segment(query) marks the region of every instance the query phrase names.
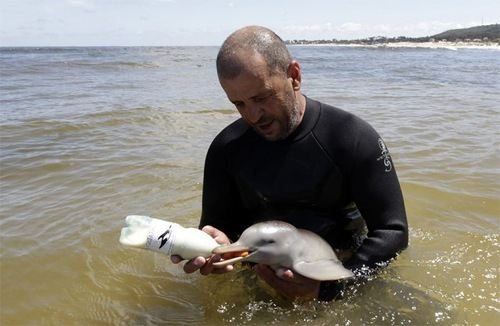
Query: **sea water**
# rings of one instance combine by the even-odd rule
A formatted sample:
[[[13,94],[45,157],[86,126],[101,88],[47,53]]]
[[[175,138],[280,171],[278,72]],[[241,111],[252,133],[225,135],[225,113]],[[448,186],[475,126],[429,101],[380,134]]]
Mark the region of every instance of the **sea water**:
[[[500,203],[499,199],[500,51],[492,49],[359,48],[326,46],[290,47],[303,70],[302,90],[308,96],[355,113],[371,123],[384,138],[394,160],[404,194],[410,228],[410,246],[390,266],[367,283],[351,289],[345,299],[331,303],[289,302],[276,295],[248,270],[242,268],[230,274],[205,277],[195,274],[187,275],[164,255],[126,249],[117,242],[126,214],[148,215],[196,228],[199,222],[204,158],[209,144],[221,129],[239,117],[218,84],[214,62],[218,47],[0,48],[0,270],[1,284],[0,325],[36,324],[261,324],[265,323],[326,325],[399,324],[471,324],[492,325],[499,322],[498,280]]]

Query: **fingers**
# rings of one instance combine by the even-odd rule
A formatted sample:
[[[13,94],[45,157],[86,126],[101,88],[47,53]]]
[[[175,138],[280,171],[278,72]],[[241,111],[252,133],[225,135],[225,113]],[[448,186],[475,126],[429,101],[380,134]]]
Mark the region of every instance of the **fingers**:
[[[275,271],[275,275],[280,278],[287,281],[292,281],[294,280],[296,275],[299,276],[298,274],[294,274],[290,269],[280,267]]]
[[[196,257],[186,263],[183,268],[185,272],[189,274],[194,272],[198,270],[203,267],[206,263],[206,259],[203,257]]]
[[[230,272],[234,269],[234,266],[232,265],[228,265],[221,268],[214,268],[211,273],[214,274],[222,274]]]
[[[320,281],[312,280],[293,272],[287,268],[278,269],[277,273],[282,276],[277,276],[275,271],[268,266],[261,264],[257,264],[254,268],[259,277],[269,285],[283,295],[292,299],[297,297],[310,298],[317,298],[319,294]]]
[[[254,269],[258,276],[265,281],[265,282],[274,287],[278,286],[278,284],[283,285],[288,282],[276,276],[276,272],[273,269],[266,265],[260,264],[254,265]]]
[[[221,255],[213,255],[208,258],[201,257],[197,257],[190,260],[185,263],[183,267],[184,272],[190,274],[196,272],[198,269],[202,275],[215,274],[221,274],[229,272],[235,268],[231,265],[229,265],[219,268],[214,268],[213,263],[221,260]],[[217,243],[222,244],[230,244],[231,242],[225,233],[212,226],[207,225],[202,228],[202,230],[216,240]],[[171,255],[171,261],[175,264],[179,263],[184,259],[177,255]]]
[[[203,229],[201,230],[208,234],[215,239],[217,243],[222,244],[230,244],[231,242],[229,238],[227,237],[225,233],[212,226],[208,225],[207,225],[202,228]]]
[[[209,225],[205,225],[201,230],[210,235],[214,238],[220,233],[222,233],[223,232],[214,227]]]
[[[204,266],[200,268],[200,273],[203,275],[207,275],[212,273],[215,274],[221,274],[229,272],[233,270],[233,265],[229,265],[219,268],[217,268],[212,264],[221,260],[221,256],[219,255],[214,255],[209,258],[207,262]]]
[[[214,269],[213,262],[214,262],[214,258],[217,258],[218,255],[212,255],[207,261],[207,263],[203,265],[200,269],[200,273],[203,275],[207,275],[211,273]],[[220,260],[220,256],[219,259],[216,261]]]
[[[267,265],[259,264],[255,266],[256,273],[262,277],[273,282],[278,282],[281,280],[285,282],[300,282],[302,277],[298,274],[294,274],[289,268],[280,267],[275,270]]]
[[[200,257],[194,258],[188,261],[184,264],[183,269],[185,273],[190,274],[196,272],[198,269],[202,275],[217,274],[221,274],[229,272],[234,269],[233,265],[229,265],[219,268],[217,268],[212,264],[221,260],[220,255],[214,255],[208,258]],[[172,255],[170,260],[174,263],[177,264],[183,260],[180,256]]]
[[[172,263],[177,264],[183,260],[182,257],[181,257],[177,255],[174,255],[170,256],[170,258],[172,262]]]

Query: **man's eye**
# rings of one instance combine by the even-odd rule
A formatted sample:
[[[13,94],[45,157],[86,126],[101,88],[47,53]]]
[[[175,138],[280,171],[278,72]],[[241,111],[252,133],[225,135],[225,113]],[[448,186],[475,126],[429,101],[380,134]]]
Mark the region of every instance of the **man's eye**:
[[[257,103],[259,103],[263,102],[269,98],[269,96],[265,96],[263,97],[258,97],[253,100]]]

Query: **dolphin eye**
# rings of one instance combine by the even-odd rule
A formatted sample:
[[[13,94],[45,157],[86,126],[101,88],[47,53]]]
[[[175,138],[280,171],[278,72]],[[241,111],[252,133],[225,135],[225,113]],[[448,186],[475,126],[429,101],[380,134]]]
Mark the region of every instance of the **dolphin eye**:
[[[259,242],[259,244],[260,246],[267,245],[275,243],[275,240],[271,239],[261,239]]]

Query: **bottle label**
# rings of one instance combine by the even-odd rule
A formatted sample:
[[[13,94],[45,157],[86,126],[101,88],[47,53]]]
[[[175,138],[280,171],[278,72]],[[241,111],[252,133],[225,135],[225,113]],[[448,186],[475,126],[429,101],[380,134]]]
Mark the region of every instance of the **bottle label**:
[[[146,248],[164,253],[164,254],[171,255],[174,245],[176,232],[178,228],[176,224],[156,219],[153,219],[149,230],[146,244]]]

